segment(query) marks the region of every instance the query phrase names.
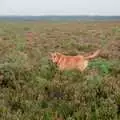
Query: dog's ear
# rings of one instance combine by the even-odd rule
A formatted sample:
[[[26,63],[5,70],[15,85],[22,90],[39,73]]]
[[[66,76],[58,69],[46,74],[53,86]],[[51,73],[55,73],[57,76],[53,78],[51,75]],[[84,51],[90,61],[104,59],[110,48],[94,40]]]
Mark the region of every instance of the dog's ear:
[[[61,56],[62,54],[58,52],[54,53],[58,56]]]
[[[56,56],[56,57],[60,57],[62,54],[58,52],[52,53],[53,52],[49,52],[49,56],[51,57]]]

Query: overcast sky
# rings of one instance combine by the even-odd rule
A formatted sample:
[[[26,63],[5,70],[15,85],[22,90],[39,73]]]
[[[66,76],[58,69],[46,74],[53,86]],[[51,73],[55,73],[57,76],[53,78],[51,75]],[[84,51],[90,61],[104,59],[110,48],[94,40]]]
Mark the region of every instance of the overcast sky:
[[[120,0],[0,0],[0,15],[68,15],[66,14],[71,15],[120,15]]]

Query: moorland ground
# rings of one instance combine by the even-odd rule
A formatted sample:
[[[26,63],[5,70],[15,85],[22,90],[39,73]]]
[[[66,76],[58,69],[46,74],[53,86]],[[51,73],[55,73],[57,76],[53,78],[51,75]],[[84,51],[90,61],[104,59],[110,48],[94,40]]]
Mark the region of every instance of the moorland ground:
[[[53,22],[31,21],[17,22],[19,21],[11,21],[7,22],[1,21],[0,24],[0,120],[67,120],[120,120],[120,21],[89,22]],[[93,52],[98,49],[102,49],[101,50],[100,56],[90,62],[88,67],[82,74],[78,71],[73,70],[69,71],[60,72],[57,68],[49,59],[49,52],[53,52],[55,51],[70,55],[87,54]]]

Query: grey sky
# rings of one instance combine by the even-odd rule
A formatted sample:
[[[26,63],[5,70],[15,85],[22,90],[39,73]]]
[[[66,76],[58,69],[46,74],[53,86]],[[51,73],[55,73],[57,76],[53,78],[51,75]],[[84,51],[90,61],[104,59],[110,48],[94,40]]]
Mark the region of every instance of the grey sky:
[[[83,15],[120,15],[120,0],[0,0],[0,15],[54,15],[64,15],[68,14],[69,15],[73,14],[76,15],[76,14]]]

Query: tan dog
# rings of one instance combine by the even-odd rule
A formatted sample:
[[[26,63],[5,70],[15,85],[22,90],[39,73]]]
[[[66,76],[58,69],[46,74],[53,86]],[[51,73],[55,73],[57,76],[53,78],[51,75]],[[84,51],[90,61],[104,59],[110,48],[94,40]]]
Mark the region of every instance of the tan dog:
[[[67,56],[63,54],[57,52],[49,54],[51,55],[51,59],[53,63],[56,63],[59,68],[59,70],[63,71],[61,70],[67,70],[76,69],[82,72],[83,71],[85,70],[88,65],[88,61],[91,59],[95,58],[99,54],[100,50],[97,50],[97,51],[93,53],[93,54],[86,57],[81,55],[73,56]]]

